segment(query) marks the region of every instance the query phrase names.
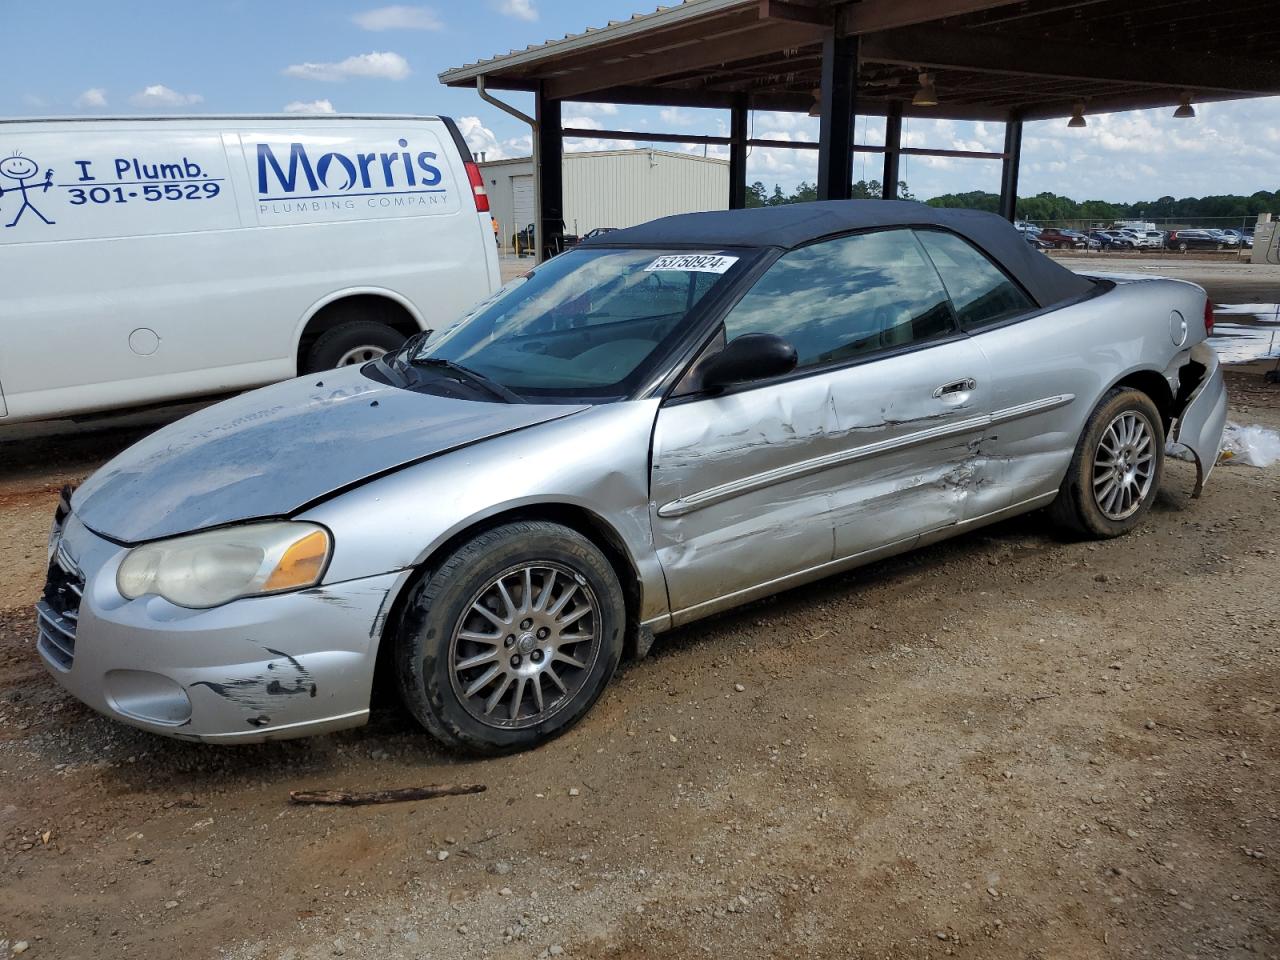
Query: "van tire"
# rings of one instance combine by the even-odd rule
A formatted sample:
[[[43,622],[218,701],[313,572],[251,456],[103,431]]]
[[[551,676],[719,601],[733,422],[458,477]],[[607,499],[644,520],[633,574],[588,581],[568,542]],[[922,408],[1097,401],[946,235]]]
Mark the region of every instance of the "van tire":
[[[331,369],[340,366],[362,364],[402,345],[406,339],[404,335],[389,325],[373,320],[352,320],[333,327],[320,335],[307,351],[301,373],[308,374]]]

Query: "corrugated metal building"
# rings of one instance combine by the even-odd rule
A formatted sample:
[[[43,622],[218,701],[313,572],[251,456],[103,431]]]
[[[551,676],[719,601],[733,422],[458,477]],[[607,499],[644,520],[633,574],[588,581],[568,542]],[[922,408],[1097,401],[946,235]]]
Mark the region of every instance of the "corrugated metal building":
[[[597,227],[622,228],[676,213],[728,209],[728,161],[684,153],[647,149],[566,153],[563,158],[565,232],[579,236]],[[513,234],[534,220],[533,166],[530,158],[482,162],[481,167],[493,214],[497,218],[504,246],[510,245]]]

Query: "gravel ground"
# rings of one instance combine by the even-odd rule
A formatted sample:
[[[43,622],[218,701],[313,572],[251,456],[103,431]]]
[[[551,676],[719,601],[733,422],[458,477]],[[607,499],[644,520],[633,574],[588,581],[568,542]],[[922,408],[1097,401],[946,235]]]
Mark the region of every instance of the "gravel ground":
[[[101,719],[61,692],[36,662],[30,606],[40,587],[47,527],[61,482],[78,479],[155,423],[154,419],[0,442],[0,724],[0,942],[28,957],[259,960],[715,956],[915,958],[1280,957],[1280,608],[1276,603],[1280,467],[1220,466],[1202,500],[1190,500],[1191,467],[1172,461],[1154,511],[1136,534],[1103,544],[1064,542],[1036,514],[753,605],[661,637],[651,658],[626,668],[587,719],[565,737],[531,754],[473,763],[440,753],[394,705],[380,708],[367,728],[309,740],[227,749],[168,741]],[[484,782],[486,793],[388,806],[331,809],[288,805],[289,789],[368,788]],[[1231,376],[1232,420],[1280,428],[1280,389],[1245,374]]]

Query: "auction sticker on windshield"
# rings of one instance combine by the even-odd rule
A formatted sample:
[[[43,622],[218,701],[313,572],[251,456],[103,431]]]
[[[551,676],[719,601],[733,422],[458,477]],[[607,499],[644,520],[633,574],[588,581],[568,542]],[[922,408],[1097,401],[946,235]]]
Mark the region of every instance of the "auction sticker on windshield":
[[[657,258],[645,268],[645,272],[666,271],[701,272],[719,274],[723,274],[740,259],[734,256],[699,254],[683,254],[679,255],[668,255]]]

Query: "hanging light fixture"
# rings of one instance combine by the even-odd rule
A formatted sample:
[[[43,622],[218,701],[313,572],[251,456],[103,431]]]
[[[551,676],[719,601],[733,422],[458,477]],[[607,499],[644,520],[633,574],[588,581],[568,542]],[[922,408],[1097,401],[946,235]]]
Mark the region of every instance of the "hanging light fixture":
[[[1077,101],[1073,107],[1073,113],[1067,125],[1070,128],[1083,128],[1087,127],[1087,122],[1084,116],[1085,105],[1083,101]]]
[[[811,90],[812,99],[812,103],[807,116],[814,117],[821,117],[821,87]]]
[[[912,98],[912,105],[922,107],[938,106],[938,98],[932,74],[928,72],[923,72],[918,75],[919,88]]]
[[[1174,110],[1173,117],[1179,119],[1193,119],[1197,116],[1195,110],[1191,103],[1191,93],[1182,93],[1180,105]]]

